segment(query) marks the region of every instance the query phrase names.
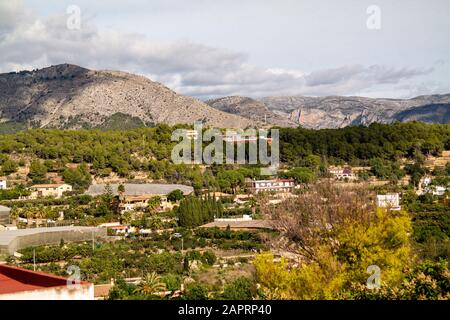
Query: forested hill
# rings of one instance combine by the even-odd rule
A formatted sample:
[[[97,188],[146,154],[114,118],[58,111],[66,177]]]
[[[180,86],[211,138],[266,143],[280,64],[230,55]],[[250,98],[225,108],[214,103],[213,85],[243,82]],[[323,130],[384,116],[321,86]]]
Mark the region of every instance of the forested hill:
[[[8,135],[0,135],[0,153],[17,157],[30,156],[45,159],[79,163],[84,162],[93,164],[93,170],[99,170],[109,168],[117,172],[126,172],[134,167],[151,167],[155,161],[168,161],[175,142],[171,142],[171,134],[174,128],[166,125],[159,125],[152,128],[141,128],[125,130],[104,131],[96,130],[76,130],[36,129]],[[317,130],[298,128],[280,128],[280,151],[282,161],[291,162],[311,154],[327,158],[329,162],[338,161],[367,160],[372,158],[395,159],[402,157],[411,157],[417,149],[424,154],[436,154],[445,149],[450,149],[450,125],[428,124],[417,122],[408,123],[382,124],[373,124],[369,126],[349,127],[338,129],[327,129]]]
[[[425,155],[437,155],[443,150],[450,150],[450,124],[427,124],[419,122],[408,122],[409,123],[379,124],[373,124],[369,126],[347,127],[340,129],[325,129],[317,130],[300,128],[294,129],[284,128],[280,129],[280,148],[282,161],[292,162],[299,158],[312,154],[326,156],[329,161],[342,161],[349,162],[353,160],[365,160],[373,158],[380,158],[393,160],[403,157],[413,157],[415,151],[420,151]]]

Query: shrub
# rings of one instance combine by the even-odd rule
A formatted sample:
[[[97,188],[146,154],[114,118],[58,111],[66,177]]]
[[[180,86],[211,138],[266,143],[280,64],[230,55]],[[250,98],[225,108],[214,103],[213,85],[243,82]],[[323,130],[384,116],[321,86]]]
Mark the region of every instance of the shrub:
[[[185,301],[186,300],[207,300],[208,298],[208,290],[205,285],[204,285],[200,283],[193,283],[187,290],[184,296]]]

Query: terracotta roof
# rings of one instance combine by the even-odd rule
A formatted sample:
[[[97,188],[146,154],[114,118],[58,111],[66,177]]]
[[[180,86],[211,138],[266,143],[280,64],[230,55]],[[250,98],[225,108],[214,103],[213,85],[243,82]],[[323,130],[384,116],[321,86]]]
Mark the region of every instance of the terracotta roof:
[[[68,185],[66,184],[35,184],[37,185],[32,185],[31,188],[56,188],[64,185]]]
[[[43,289],[53,287],[63,287],[67,286],[67,278],[56,276],[40,272],[36,272],[25,269],[7,265],[0,265],[0,294],[14,293],[18,292]],[[80,284],[85,285],[90,284],[87,282],[82,282]]]
[[[193,187],[179,184],[140,184],[124,183],[125,191],[124,195],[129,196],[152,195],[166,195],[172,191],[179,189],[186,195],[187,195],[193,192]],[[105,193],[105,188],[106,184],[97,184],[93,185],[90,185],[88,189],[85,193],[86,194],[93,196],[101,195]],[[111,189],[114,194],[118,195],[118,188],[119,184],[110,184]]]
[[[241,229],[239,228],[246,229],[273,229],[274,227],[271,221],[269,220],[249,220],[247,221],[216,221],[200,226],[202,228],[211,228],[216,227],[221,228],[225,228],[229,225],[231,229]]]

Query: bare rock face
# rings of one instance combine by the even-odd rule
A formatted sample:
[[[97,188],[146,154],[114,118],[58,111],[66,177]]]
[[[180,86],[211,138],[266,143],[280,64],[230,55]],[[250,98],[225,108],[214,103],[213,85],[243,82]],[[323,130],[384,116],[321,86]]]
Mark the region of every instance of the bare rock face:
[[[270,110],[291,120],[304,127],[317,129],[326,128],[341,128],[350,125],[368,125],[375,122],[380,123],[391,123],[395,121],[405,121],[416,120],[437,123],[448,123],[448,115],[450,112],[450,94],[445,95],[438,95],[422,96],[411,99],[379,99],[360,97],[341,97],[337,96],[321,97],[305,97],[301,96],[283,97],[268,97],[260,99]],[[435,112],[433,110],[439,110],[439,115],[429,116]],[[441,106],[437,109],[436,104]]]
[[[282,115],[278,115],[273,112],[263,103],[252,98],[237,96],[229,96],[221,98],[206,101],[207,104],[216,109],[225,112],[233,114],[259,122],[272,125],[287,127],[296,127],[298,124]]]
[[[228,128],[244,128],[255,124],[252,120],[217,110],[196,99],[177,94],[160,83],[152,81],[145,77],[117,71],[93,71],[73,65],[64,64],[38,70],[13,73],[0,74],[0,116],[1,122],[11,121],[22,123],[27,122],[31,127],[76,129],[83,127],[94,127],[100,125],[108,118],[115,114],[123,114],[138,118],[146,124],[166,123],[172,125],[180,123],[192,124],[196,121],[201,121],[210,126]]]

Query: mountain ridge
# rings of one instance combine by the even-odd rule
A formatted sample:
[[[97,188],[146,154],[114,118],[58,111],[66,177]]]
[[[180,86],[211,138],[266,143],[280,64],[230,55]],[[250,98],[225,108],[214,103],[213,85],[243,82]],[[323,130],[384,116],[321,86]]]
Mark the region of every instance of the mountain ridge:
[[[8,122],[27,123],[29,127],[76,129],[87,127],[95,127],[100,125],[113,115],[118,113],[137,117],[147,124],[165,123],[171,125],[181,123],[192,124],[196,121],[203,121],[205,125],[217,127],[244,128],[255,124],[251,120],[217,110],[194,98],[180,95],[161,84],[145,77],[121,71],[103,70],[91,70],[74,65],[63,64],[36,70],[5,73],[0,75],[0,118],[3,123]]]
[[[340,128],[352,125],[368,125],[375,122],[380,123],[391,123],[397,121],[421,121],[433,123],[447,123],[450,116],[450,94],[439,94],[435,95],[423,95],[408,99],[380,98],[372,98],[352,96],[339,96],[311,97],[305,96],[277,96],[252,99],[259,104],[260,109],[264,108],[276,116],[296,125],[314,129],[333,128]],[[234,97],[232,108],[225,104],[229,100],[225,97],[216,100],[221,100],[220,110],[234,113],[244,117],[254,118],[241,111],[241,106],[235,104],[239,100]],[[213,107],[217,107],[216,103],[207,102]],[[246,101],[246,97],[239,97],[241,101]]]
[[[162,84],[142,76],[121,71],[107,70],[92,70],[69,64],[61,64],[55,66],[29,71],[12,72],[0,74],[0,133],[11,132],[28,128],[56,128],[65,129],[98,128],[104,129],[126,127],[147,126],[163,123],[171,125],[180,124],[192,124],[196,121],[202,121],[206,126],[228,128],[266,127],[271,126],[292,127],[301,126],[314,129],[331,128],[340,128],[351,125],[368,125],[375,122],[382,123],[391,123],[397,121],[421,121],[433,123],[448,123],[450,118],[450,94],[424,95],[408,99],[372,98],[353,96],[346,97],[340,96],[313,97],[303,96],[275,96],[259,98],[252,98],[241,96],[228,96],[203,102],[194,98],[178,94]]]

